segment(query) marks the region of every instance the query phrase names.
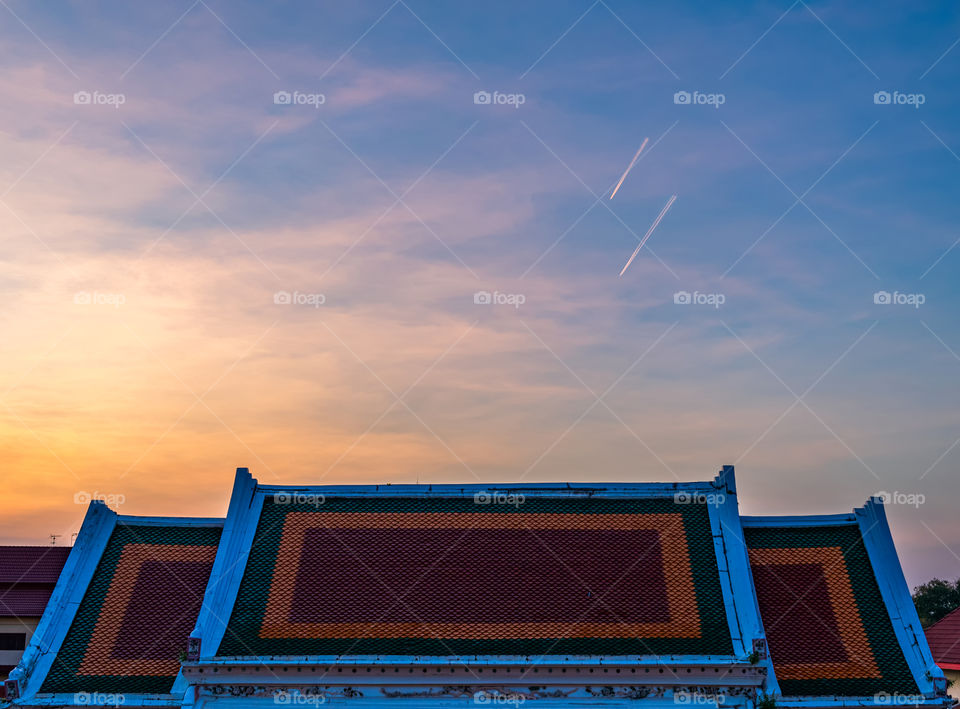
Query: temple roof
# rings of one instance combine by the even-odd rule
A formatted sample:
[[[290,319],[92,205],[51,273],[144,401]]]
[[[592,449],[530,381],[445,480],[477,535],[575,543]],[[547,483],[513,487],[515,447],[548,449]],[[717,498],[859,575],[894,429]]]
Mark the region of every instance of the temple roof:
[[[387,668],[422,673],[420,683],[475,684],[485,666],[520,681],[531,671],[541,684],[602,672],[605,683],[629,684],[627,696],[663,696],[664,687],[734,687],[740,696],[774,695],[782,706],[884,706],[888,697],[907,698],[912,705],[945,706],[943,679],[923,638],[879,499],[847,514],[816,517],[740,518],[733,467],[726,467],[716,479],[697,483],[351,486],[265,486],[239,469],[226,520],[120,517],[99,503],[92,504],[44,616],[7,688],[23,706],[67,706],[88,703],[90,694],[122,695],[127,706],[173,706],[227,681],[231,692],[259,691],[288,676],[313,684],[386,678]]]
[[[113,531],[67,634],[41,688],[41,692],[58,693],[94,692],[119,693],[168,693],[180,668],[181,656],[196,619],[214,560],[221,530],[219,526],[183,526],[172,520],[169,524],[143,525],[118,523]]]
[[[854,522],[840,525],[784,526],[749,526],[744,530],[764,628],[780,688],[785,695],[816,695],[869,696],[882,692],[916,695],[918,690],[897,639],[862,538],[859,525]]]
[[[358,496],[327,491],[323,504],[297,503],[281,492],[264,500],[247,565],[219,655],[541,655],[733,655],[707,504],[679,504],[671,497],[630,496],[607,498],[528,490],[504,493],[504,503],[478,504],[473,495],[451,490],[430,497]],[[523,502],[509,505],[507,494]]]
[[[223,521],[214,519],[180,518],[143,518],[117,515],[100,502],[93,502],[38,626],[13,676],[21,678],[15,690],[46,698],[42,703],[64,705],[89,703],[89,696],[112,696],[170,694],[179,671],[182,655],[199,610],[217,552]]]

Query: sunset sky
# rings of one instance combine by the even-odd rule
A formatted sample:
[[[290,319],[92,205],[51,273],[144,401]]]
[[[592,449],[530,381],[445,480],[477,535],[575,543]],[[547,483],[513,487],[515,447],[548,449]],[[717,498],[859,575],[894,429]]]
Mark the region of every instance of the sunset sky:
[[[77,531],[90,496],[104,497],[122,514],[222,516],[238,465],[269,483],[378,483],[702,480],[735,463],[743,514],[846,512],[880,491],[891,494],[888,513],[909,583],[960,575],[960,320],[960,7],[887,3],[633,3],[626,0],[446,3],[415,0],[267,4],[218,0],[149,3],[0,0],[0,471],[6,495],[0,542],[38,544]],[[678,198],[622,277],[617,275],[672,194]],[[608,197],[645,138],[650,140],[614,198]]]

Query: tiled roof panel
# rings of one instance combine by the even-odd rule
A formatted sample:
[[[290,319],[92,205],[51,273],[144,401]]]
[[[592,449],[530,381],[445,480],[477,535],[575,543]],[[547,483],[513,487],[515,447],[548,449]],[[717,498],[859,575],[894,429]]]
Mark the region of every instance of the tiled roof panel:
[[[924,631],[934,659],[940,665],[960,665],[960,608],[958,608]]]
[[[289,504],[267,497],[220,655],[385,654],[457,655],[496,654],[730,654],[732,650],[706,504],[676,504],[672,499],[609,499],[532,497],[517,505],[479,505],[471,498],[344,497],[315,504]]]
[[[44,546],[0,546],[0,584],[33,583],[44,583],[55,584],[70,552],[70,547]]]
[[[761,615],[776,675],[784,696],[871,696],[881,692],[915,695],[918,691],[897,639],[857,524],[829,526],[747,527],[745,533]]]
[[[41,617],[54,588],[54,584],[0,584],[0,617]]]
[[[186,649],[186,640],[196,620],[216,552],[221,531],[220,527],[128,525],[120,522],[114,530],[66,637],[41,688],[41,692],[169,693],[180,666],[180,653]]]

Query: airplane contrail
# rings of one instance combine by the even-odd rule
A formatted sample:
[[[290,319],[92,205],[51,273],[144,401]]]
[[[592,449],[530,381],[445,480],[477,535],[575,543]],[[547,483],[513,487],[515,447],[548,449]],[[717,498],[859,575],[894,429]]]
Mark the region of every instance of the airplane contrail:
[[[646,145],[648,141],[648,137],[645,137],[643,142],[623,174],[615,188],[610,196],[611,201],[627,177],[627,175],[638,159],[643,149]]]
[[[635,258],[652,233],[676,199],[678,195],[673,195],[669,200],[648,230],[643,238],[618,276],[622,276]]]

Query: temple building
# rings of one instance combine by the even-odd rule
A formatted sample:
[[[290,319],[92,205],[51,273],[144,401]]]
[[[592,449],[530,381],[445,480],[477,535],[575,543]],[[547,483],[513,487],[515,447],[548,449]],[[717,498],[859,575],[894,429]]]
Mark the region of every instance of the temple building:
[[[682,704],[751,709],[782,707],[950,707],[943,673],[934,661],[909,594],[880,499],[845,514],[798,517],[740,517],[733,467],[727,466],[712,480],[698,483],[313,486],[261,485],[244,469],[238,469],[226,519],[123,516],[93,502],[40,623],[6,685],[7,703],[17,707],[91,706],[251,709],[280,704],[444,709],[479,704],[542,707],[673,707]]]

